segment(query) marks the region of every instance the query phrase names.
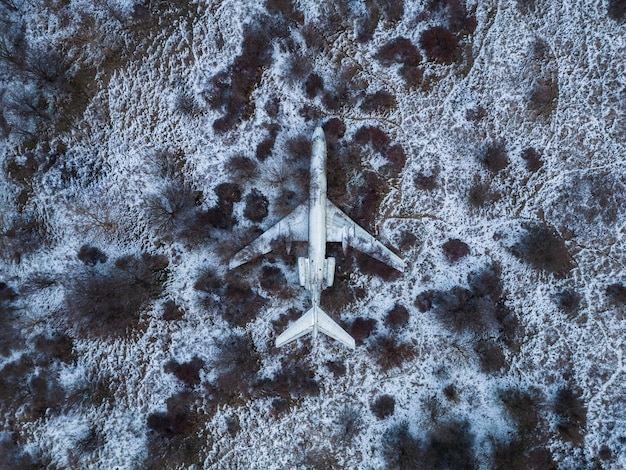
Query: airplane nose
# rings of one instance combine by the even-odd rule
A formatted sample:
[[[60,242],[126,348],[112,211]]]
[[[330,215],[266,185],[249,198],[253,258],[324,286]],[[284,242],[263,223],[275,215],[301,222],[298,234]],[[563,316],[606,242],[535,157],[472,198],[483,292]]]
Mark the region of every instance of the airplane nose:
[[[320,126],[318,126],[315,130],[313,135],[313,139],[324,139],[325,137],[323,128]]]

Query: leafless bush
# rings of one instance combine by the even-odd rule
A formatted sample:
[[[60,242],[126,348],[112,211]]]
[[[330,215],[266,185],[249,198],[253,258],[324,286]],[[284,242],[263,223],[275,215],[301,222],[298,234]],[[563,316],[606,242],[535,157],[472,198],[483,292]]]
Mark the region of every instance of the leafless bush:
[[[457,59],[460,53],[457,36],[447,29],[439,26],[435,26],[425,31],[420,38],[420,45],[425,52],[429,61],[445,64],[450,64]]]
[[[424,291],[418,294],[414,302],[415,307],[421,312],[424,313],[431,309],[433,305],[433,301],[436,291],[428,290],[430,291]]]
[[[349,443],[360,433],[363,426],[363,421],[360,409],[356,407],[344,406],[339,412],[335,421],[337,427],[336,436],[342,442]]]
[[[626,304],[626,285],[619,283],[615,283],[606,287],[605,293],[613,303],[620,305]]]
[[[160,230],[170,230],[180,226],[193,216],[192,212],[197,202],[201,197],[201,193],[192,189],[192,188],[181,182],[175,181],[167,184],[162,193],[150,199],[148,203],[149,215],[151,222]]]
[[[325,134],[328,145],[336,143],[335,142],[343,137],[346,131],[346,125],[341,119],[337,118],[331,118],[323,124],[323,127]]]
[[[586,409],[581,397],[581,393],[580,389],[562,388],[557,392],[552,405],[554,411],[558,418],[557,428],[562,438],[572,442],[577,445],[581,444],[583,440],[586,423]]]
[[[402,37],[397,37],[384,45],[379,49],[375,55],[375,57],[382,65],[389,66],[395,63],[416,67],[421,63],[422,59],[420,52],[417,48],[409,39]]]
[[[42,361],[37,361],[43,365],[48,365],[54,360],[58,360],[62,362],[69,363],[75,358],[73,351],[73,340],[66,334],[62,332],[54,332],[49,335],[39,335],[35,337],[34,344],[36,351],[42,355]]]
[[[486,373],[496,373],[502,370],[507,364],[504,354],[501,347],[496,341],[486,339],[488,340],[479,340],[474,348],[479,358],[481,370]]]
[[[51,412],[59,412],[64,404],[66,396],[66,392],[59,383],[57,377],[46,369],[41,369],[37,374],[31,377],[28,383],[29,398],[29,402],[26,407],[26,412],[34,418],[39,418]]]
[[[581,299],[581,295],[572,289],[565,289],[557,294],[556,299],[557,306],[565,313],[567,314],[569,318],[574,318],[578,314],[580,307]],[[626,301],[626,295],[625,298]]]
[[[244,216],[249,220],[253,222],[262,222],[268,214],[269,201],[261,192],[254,188],[246,197],[245,200]]]
[[[219,403],[226,403],[240,395],[247,396],[256,380],[260,365],[258,356],[251,338],[246,335],[238,335],[233,333],[227,337],[219,340],[216,345],[219,352],[214,356],[212,365],[218,374],[214,388],[215,400]]]
[[[547,227],[542,225],[537,225],[525,224],[523,226],[524,232],[517,243],[511,248],[511,252],[517,257],[529,264],[533,267],[554,274],[560,278],[566,277],[570,272],[573,267],[572,259],[563,239],[558,235]]]
[[[501,196],[500,194],[492,190],[488,183],[482,182],[478,180],[474,184],[470,189],[468,195],[468,201],[470,205],[475,208],[481,207],[488,203],[494,203],[500,200]]]
[[[473,33],[477,24],[475,17],[468,15],[464,0],[431,0],[428,4],[427,8],[432,12],[442,13],[447,20],[450,30],[455,33],[460,33],[464,35]]]
[[[437,180],[439,172],[439,168],[436,168],[427,173],[425,172],[417,172],[413,180],[417,188],[422,190],[429,191],[435,189],[438,185]]]
[[[616,21],[620,22],[624,22],[626,18],[626,0],[608,0],[607,11],[609,17]]]
[[[297,360],[288,360],[282,363],[281,369],[272,379],[265,379],[258,382],[255,387],[255,394],[266,396],[279,396],[291,404],[292,400],[306,396],[318,396],[320,392],[319,384],[315,379],[315,372],[309,366],[302,363]]]
[[[455,421],[439,423],[430,434],[426,442],[424,449],[424,468],[456,468],[469,469],[478,468],[478,466],[473,448],[475,437],[470,429],[470,425],[468,421]]]
[[[35,364],[31,356],[24,353],[20,358],[4,365],[0,372],[0,409],[4,415],[15,415],[18,409],[27,404],[28,398],[30,393],[29,384],[29,377],[34,370]]]
[[[83,277],[76,280],[68,291],[66,297],[66,304],[69,323],[75,328],[77,333],[82,335],[111,336],[118,336],[136,325],[141,311],[162,293],[167,274],[166,270],[168,262],[165,257],[150,255],[145,253],[140,257],[128,256],[117,259],[114,268],[109,269],[107,273],[93,272],[85,273]]]
[[[400,423],[393,425],[385,431],[382,437],[382,452],[388,468],[403,470],[413,470],[419,468],[424,468],[424,455],[422,449],[422,444],[420,440],[412,435],[409,430],[408,422],[404,421]]]
[[[453,263],[468,255],[469,253],[469,246],[461,240],[457,239],[450,239],[444,243],[442,247],[445,255],[449,262]]]
[[[409,312],[406,307],[400,304],[395,304],[393,308],[387,312],[385,319],[385,324],[392,328],[398,328],[403,327],[407,325],[409,320]]]
[[[308,77],[304,84],[305,93],[309,99],[312,99],[319,95],[324,89],[324,83],[322,77],[312,72]]]
[[[368,126],[363,126],[355,133],[354,142],[360,145],[364,145],[371,144],[374,150],[382,153],[383,151],[387,149],[390,141],[388,135],[378,127]]]
[[[346,374],[346,367],[344,362],[342,361],[329,361],[325,364],[327,368],[327,369],[332,373],[335,378],[340,377]]]
[[[370,345],[368,349],[374,356],[377,363],[383,371],[387,371],[393,368],[401,366],[405,361],[412,359],[416,356],[416,352],[411,345],[399,343],[394,337],[388,336],[379,336]]]
[[[93,247],[89,245],[82,245],[77,255],[78,259],[88,266],[94,266],[98,263],[105,263],[108,258],[106,254],[96,247]]]
[[[29,453],[25,449],[23,445],[20,441],[20,437],[17,432],[3,431],[0,434],[0,454],[3,460],[2,464],[2,468],[8,470],[15,469],[34,470],[38,468],[46,468],[46,464],[42,461],[38,461]]]
[[[374,93],[365,95],[360,106],[361,110],[367,113],[377,112],[382,113],[389,111],[397,106],[395,96],[384,90],[379,90]]]
[[[534,148],[530,147],[522,150],[521,158],[525,160],[528,171],[534,172],[540,169],[542,165],[541,156]]]
[[[352,323],[349,330],[350,335],[355,339],[356,344],[361,345],[368,338],[373,334],[376,329],[377,321],[374,319],[369,318],[357,317]]]
[[[17,329],[15,324],[17,309],[13,302],[18,296],[14,289],[10,287],[4,282],[0,282],[0,324],[3,326],[0,329],[0,355],[5,356],[10,356],[11,350],[17,348],[22,341],[21,335]]]
[[[395,398],[391,395],[384,394],[377,397],[375,401],[371,404],[370,408],[373,414],[379,419],[384,419],[394,414],[395,408]]]
[[[275,137],[270,136],[270,137],[262,141],[257,145],[256,152],[256,158],[262,162],[266,160],[272,153],[275,141]]]
[[[163,312],[162,319],[166,321],[174,321],[182,319],[184,312],[174,301],[170,300],[165,302]]]
[[[204,366],[204,362],[199,357],[195,356],[191,361],[184,363],[179,363],[174,360],[169,361],[164,367],[165,372],[173,373],[177,378],[189,387],[193,387],[200,384],[200,377],[199,372]]]
[[[495,142],[488,145],[480,159],[482,163],[492,174],[496,174],[508,166],[509,161],[504,143],[500,142]]]
[[[541,79],[535,83],[530,94],[529,101],[529,107],[541,115],[548,116],[553,112],[556,107],[558,95],[558,87],[557,83],[551,80],[545,80]]]
[[[262,288],[280,297],[284,297],[285,292],[288,288],[287,281],[283,272],[281,269],[275,266],[265,266],[262,268],[260,284]]]
[[[237,181],[243,182],[251,179],[257,174],[257,164],[251,159],[245,156],[239,155],[230,159],[226,165],[226,167],[230,173],[235,179]]]
[[[20,263],[23,257],[36,251],[45,244],[48,229],[44,222],[34,217],[30,217],[26,215],[20,215],[12,223],[4,232],[0,232],[0,257],[10,262]]]

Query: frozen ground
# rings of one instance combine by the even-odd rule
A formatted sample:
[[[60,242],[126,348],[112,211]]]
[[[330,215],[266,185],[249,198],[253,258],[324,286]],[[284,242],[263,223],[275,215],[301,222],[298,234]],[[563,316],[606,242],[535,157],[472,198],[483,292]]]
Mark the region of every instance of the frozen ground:
[[[331,1],[208,2],[115,0],[26,2],[0,1],[3,41],[0,45],[0,322],[0,468],[361,468],[626,468],[625,344],[626,308],[626,36],[623,1],[354,1],[341,8]],[[227,257],[294,207],[307,196],[308,141],[316,125],[324,124],[329,142],[329,197],[405,258],[409,267],[401,277],[353,253],[339,256],[335,286],[322,294],[325,309],[357,337],[357,349],[351,352],[325,338],[273,348],[274,338],[307,308],[308,296],[298,288],[295,257],[304,247],[272,255],[227,273]]]

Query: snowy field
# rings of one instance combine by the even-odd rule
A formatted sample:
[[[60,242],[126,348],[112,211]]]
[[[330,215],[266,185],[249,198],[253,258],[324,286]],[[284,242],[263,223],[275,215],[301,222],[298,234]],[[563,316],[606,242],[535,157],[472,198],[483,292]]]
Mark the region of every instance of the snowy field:
[[[322,1],[0,0],[0,468],[165,468],[228,469],[339,468],[626,469],[626,29],[624,0],[386,0]],[[277,247],[271,254],[231,271],[226,270],[231,255],[307,199],[310,138],[316,125],[323,125],[328,143],[328,198],[406,260],[408,267],[402,276],[365,256],[329,245],[329,254],[337,257],[336,285],[322,293],[322,307],[356,338],[354,352],[327,338],[303,339],[276,350],[274,339],[309,307],[308,293],[299,287],[295,261],[307,246]]]

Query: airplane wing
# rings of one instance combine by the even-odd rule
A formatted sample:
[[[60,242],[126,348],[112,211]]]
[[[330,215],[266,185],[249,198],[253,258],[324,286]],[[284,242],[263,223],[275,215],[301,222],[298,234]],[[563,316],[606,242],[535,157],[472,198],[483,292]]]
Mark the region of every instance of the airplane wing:
[[[318,327],[319,331],[331,337],[340,342],[349,348],[354,349],[355,347],[355,340],[342,328],[324,312],[318,308]]]
[[[276,338],[276,347],[280,347],[305,335],[309,333],[313,330],[314,322],[314,308],[311,308],[306,314],[301,317],[280,335]]]
[[[332,242],[340,242],[345,243],[366,254],[390,266],[399,271],[403,272],[405,268],[405,261],[398,256],[377,240],[364,229],[357,224],[331,202],[327,199],[327,219],[326,223],[327,227],[327,241]]]
[[[308,200],[301,204],[290,214],[266,231],[260,236],[233,256],[229,263],[229,269],[233,269],[261,255],[268,253],[272,250],[272,242],[280,238],[285,238],[294,241],[308,241]]]

